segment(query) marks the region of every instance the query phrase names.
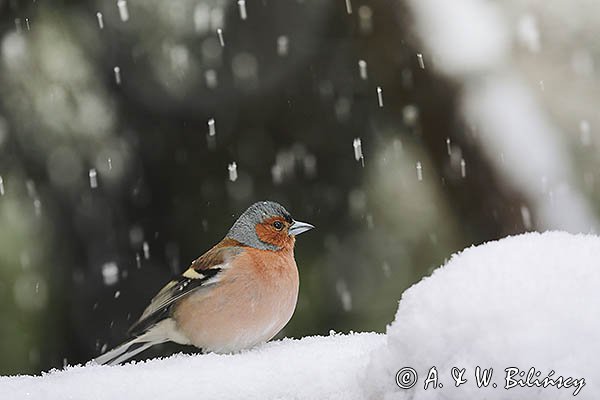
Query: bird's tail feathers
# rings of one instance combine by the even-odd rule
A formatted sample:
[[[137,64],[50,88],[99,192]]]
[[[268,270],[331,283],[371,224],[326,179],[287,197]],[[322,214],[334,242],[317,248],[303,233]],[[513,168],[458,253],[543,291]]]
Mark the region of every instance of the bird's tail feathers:
[[[116,365],[126,361],[154,345],[166,342],[167,338],[157,336],[150,331],[125,343],[91,360],[100,365]]]

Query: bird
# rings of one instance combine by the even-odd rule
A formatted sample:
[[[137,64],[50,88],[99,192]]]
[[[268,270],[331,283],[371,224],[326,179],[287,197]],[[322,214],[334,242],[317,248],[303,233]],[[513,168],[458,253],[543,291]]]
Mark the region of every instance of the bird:
[[[129,329],[130,340],[94,359],[95,364],[118,365],[155,345],[169,341],[184,345],[194,345],[203,353],[234,353],[268,341],[281,331],[291,318],[295,310],[299,288],[299,277],[294,255],[295,236],[315,228],[311,224],[294,220],[289,212],[281,205],[272,201],[261,201],[251,205],[235,222],[222,240],[192,263],[188,269],[165,285],[153,298],[138,320]]]

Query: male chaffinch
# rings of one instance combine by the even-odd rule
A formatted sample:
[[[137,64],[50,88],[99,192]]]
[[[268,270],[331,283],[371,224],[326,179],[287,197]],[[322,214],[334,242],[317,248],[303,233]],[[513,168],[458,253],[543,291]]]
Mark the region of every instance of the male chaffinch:
[[[207,352],[225,353],[239,351],[269,340],[277,334],[289,321],[295,309],[298,294],[299,280],[297,268],[293,253],[295,236],[315,227],[311,224],[295,221],[284,207],[275,202],[263,201],[251,205],[235,222],[224,239],[192,263],[184,273],[164,286],[152,300],[139,319],[129,330],[132,340],[94,359],[97,364],[119,364],[156,344],[171,341],[181,344],[191,344]]]

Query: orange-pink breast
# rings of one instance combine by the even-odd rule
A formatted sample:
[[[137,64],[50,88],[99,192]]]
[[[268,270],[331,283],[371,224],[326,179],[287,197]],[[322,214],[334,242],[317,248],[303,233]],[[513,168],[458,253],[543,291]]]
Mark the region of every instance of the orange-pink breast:
[[[209,288],[201,289],[181,300],[175,308],[174,316],[179,332],[187,338],[191,344],[208,351],[223,353],[241,350],[269,340],[279,332],[292,317],[297,301],[299,282],[297,267],[293,255],[293,249],[289,248],[277,252],[249,249],[234,258],[235,267],[229,266],[219,274],[220,281]]]

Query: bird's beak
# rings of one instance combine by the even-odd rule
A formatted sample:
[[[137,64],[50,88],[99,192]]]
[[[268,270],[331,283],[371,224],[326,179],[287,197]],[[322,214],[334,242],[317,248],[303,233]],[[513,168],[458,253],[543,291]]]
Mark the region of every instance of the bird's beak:
[[[308,223],[297,221],[294,220],[288,231],[289,234],[295,236],[312,229],[314,228],[314,226]]]

